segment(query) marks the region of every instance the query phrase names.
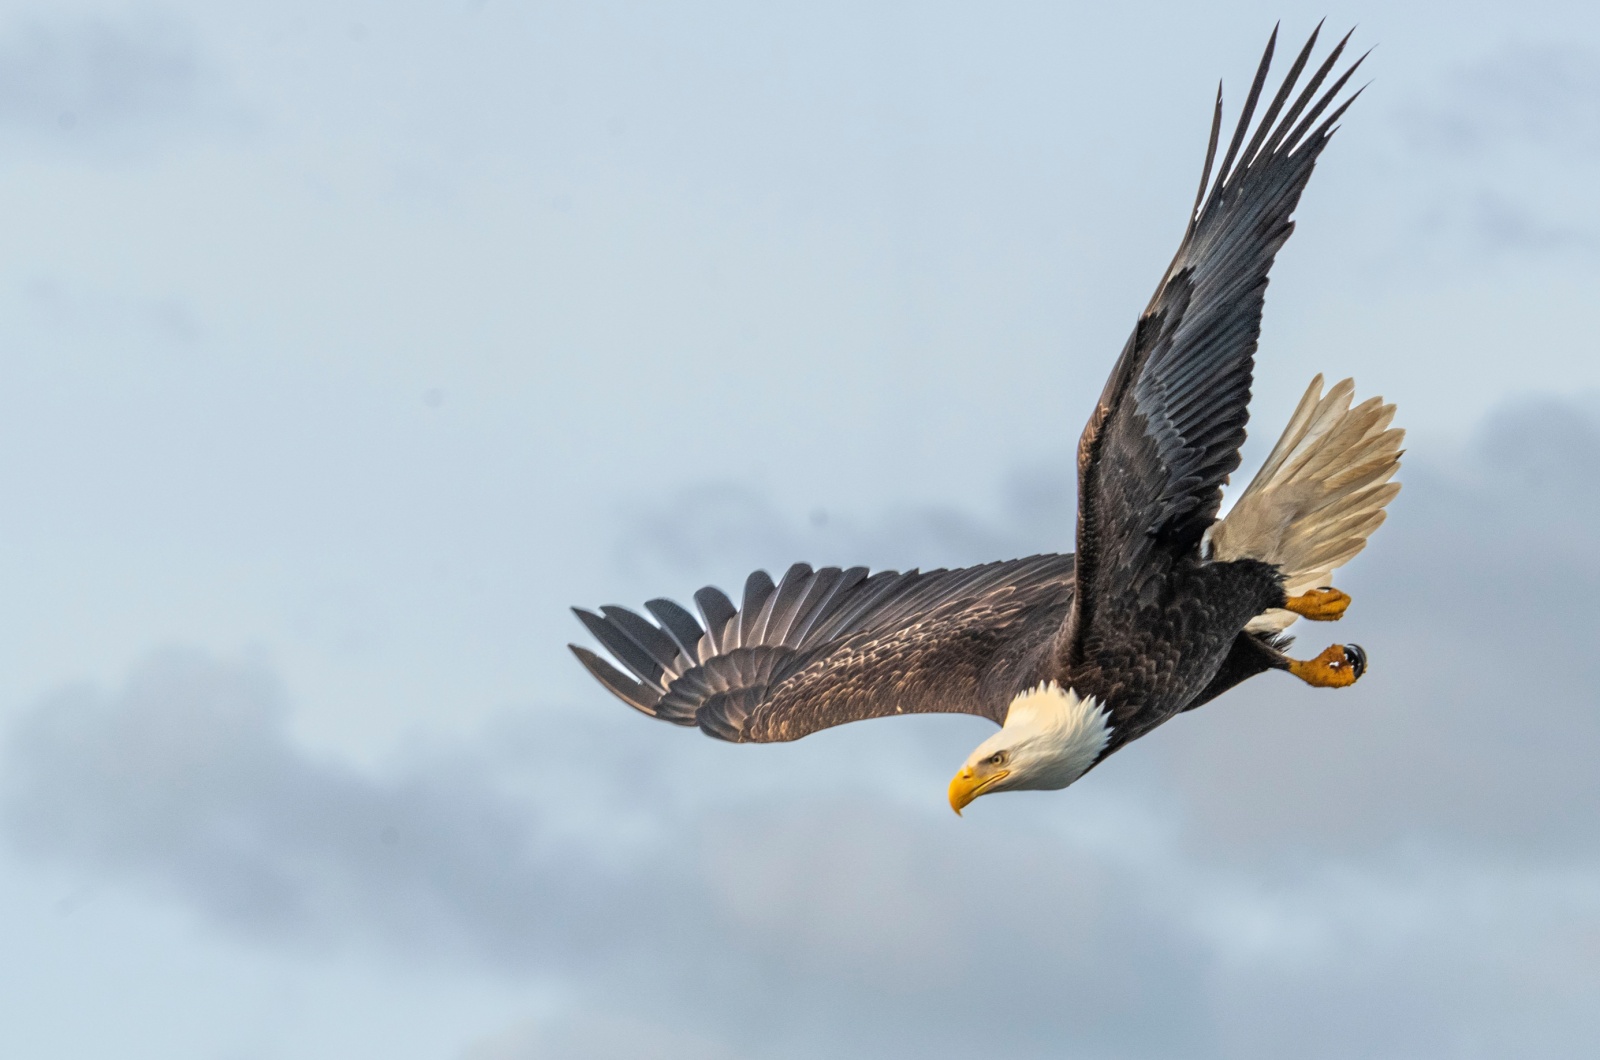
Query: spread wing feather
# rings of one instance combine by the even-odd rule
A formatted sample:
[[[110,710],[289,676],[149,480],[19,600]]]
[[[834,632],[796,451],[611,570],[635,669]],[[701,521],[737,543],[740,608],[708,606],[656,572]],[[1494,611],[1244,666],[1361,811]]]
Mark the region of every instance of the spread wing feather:
[[[586,627],[627,672],[592,651],[574,645],[571,649],[591,674],[618,697],[646,714],[735,742],[785,741],[844,722],[899,713],[964,712],[1000,721],[1013,695],[1038,680],[1047,643],[1064,622],[1073,594],[1074,562],[1072,555],[1047,555],[956,570],[895,572],[793,565],[776,585],[764,571],[750,575],[739,609],[721,591],[708,587],[694,594],[706,626],[672,601],[655,600],[645,605],[660,626],[624,608],[606,606],[597,613],[574,609]]]
[[[1209,183],[1223,116],[1220,87],[1200,190],[1182,244],[1121,354],[1079,444],[1078,594],[1066,644],[1069,664],[1084,657],[1097,634],[1105,634],[1160,591],[1167,562],[1194,551],[1219,510],[1222,487],[1237,466],[1247,423],[1253,364],[1270,266],[1294,227],[1290,217],[1337,120],[1355,96],[1328,110],[1362,60],[1358,60],[1319,95],[1349,39],[1341,40],[1297,94],[1293,93],[1318,37],[1314,31],[1246,142],[1267,77],[1276,40],[1274,31],[1213,184]]]

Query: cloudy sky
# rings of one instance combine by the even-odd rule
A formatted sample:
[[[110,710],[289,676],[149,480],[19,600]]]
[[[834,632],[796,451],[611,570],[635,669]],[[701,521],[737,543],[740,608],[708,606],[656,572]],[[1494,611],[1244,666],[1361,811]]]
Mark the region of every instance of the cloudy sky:
[[[1600,511],[1600,9],[1581,3],[868,4],[64,3],[0,6],[0,961],[0,1055],[35,1058],[514,1060],[971,1058],[1589,1057],[1600,1037],[1600,563],[1593,548]],[[782,747],[729,747],[637,718],[588,681],[563,646],[582,634],[566,605],[637,602],[801,560],[932,567],[1071,547],[1070,451],[1104,375],[1183,229],[1219,76],[1237,104],[1275,19],[1296,44],[1323,13],[1367,48],[1372,83],[1323,159],[1270,289],[1247,470],[1319,370],[1399,402],[1410,450],[1392,520],[1342,580],[1356,601],[1340,632],[1373,658],[1362,685],[1335,695],[1268,675],[1139,743],[1066,793],[987,799],[956,820],[943,784],[987,727],[957,716],[862,724]]]

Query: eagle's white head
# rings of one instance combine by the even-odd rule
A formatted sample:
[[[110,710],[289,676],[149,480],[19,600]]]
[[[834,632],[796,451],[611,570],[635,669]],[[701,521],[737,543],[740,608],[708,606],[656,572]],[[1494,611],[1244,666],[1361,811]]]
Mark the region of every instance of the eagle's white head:
[[[949,801],[958,816],[966,805],[981,795],[999,791],[1065,788],[1084,774],[1104,749],[1111,735],[1107,712],[1094,698],[1084,698],[1052,681],[1019,694],[1010,704],[1002,729],[976,748],[949,785]]]

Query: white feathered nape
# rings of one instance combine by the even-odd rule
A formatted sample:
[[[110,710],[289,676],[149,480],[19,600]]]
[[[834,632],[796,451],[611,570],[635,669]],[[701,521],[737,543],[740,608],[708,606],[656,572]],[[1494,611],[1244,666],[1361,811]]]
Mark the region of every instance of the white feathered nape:
[[[1011,749],[1014,776],[1010,788],[1054,790],[1066,787],[1084,774],[1093,764],[1110,740],[1109,714],[1101,703],[1092,697],[1080,697],[1076,691],[1049,680],[1019,694],[1011,701],[1001,732],[989,739],[974,757],[984,757],[988,744]]]
[[[1375,396],[1351,408],[1355,382],[1345,378],[1322,395],[1323,377],[1319,374],[1311,383],[1265,463],[1227,515],[1208,530],[1203,548],[1212,558],[1225,561],[1249,557],[1276,564],[1284,571],[1286,593],[1292,597],[1331,584],[1332,572],[1358,554],[1385,517],[1385,507],[1402,488],[1391,480],[1400,467],[1404,430],[1390,427],[1396,407]],[[1253,632],[1280,632],[1298,616],[1275,608],[1252,620],[1246,628]]]

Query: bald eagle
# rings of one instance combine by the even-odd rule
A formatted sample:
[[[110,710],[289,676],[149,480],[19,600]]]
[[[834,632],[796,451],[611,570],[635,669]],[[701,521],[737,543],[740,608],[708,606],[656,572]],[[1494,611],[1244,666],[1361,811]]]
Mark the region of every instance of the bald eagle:
[[[896,714],[954,712],[984,716],[1002,727],[971,754],[949,785],[948,800],[958,814],[975,798],[996,791],[1065,788],[1124,745],[1261,672],[1280,669],[1315,687],[1348,687],[1364,674],[1367,656],[1357,645],[1334,645],[1308,661],[1288,657],[1284,629],[1297,618],[1328,622],[1342,617],[1350,597],[1331,587],[1331,573],[1362,550],[1396,493],[1402,431],[1390,427],[1395,409],[1377,397],[1352,405],[1353,382],[1312,382],[1261,470],[1224,519],[1219,519],[1223,486],[1239,464],[1268,271],[1293,228],[1291,215],[1335,124],[1359,92],[1333,107],[1360,60],[1321,91],[1350,38],[1346,35],[1295,94],[1316,42],[1314,31],[1251,131],[1277,39],[1274,31],[1212,183],[1223,110],[1219,87],[1200,187],[1180,246],[1112,370],[1078,444],[1077,554],[1042,555],[962,569],[904,572],[793,566],[776,583],[762,570],[748,576],[739,606],[712,586],[695,593],[700,618],[665,598],[645,604],[654,622],[624,608],[575,609],[580,620],[628,673],[581,646],[571,650],[600,684],[642,713],[734,742],[789,741],[841,723]]]

